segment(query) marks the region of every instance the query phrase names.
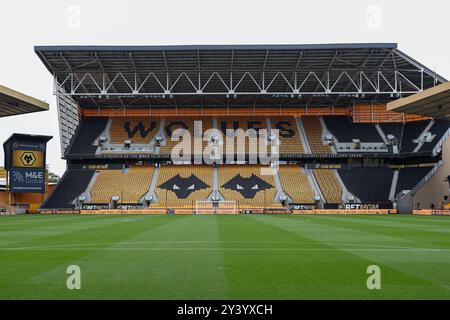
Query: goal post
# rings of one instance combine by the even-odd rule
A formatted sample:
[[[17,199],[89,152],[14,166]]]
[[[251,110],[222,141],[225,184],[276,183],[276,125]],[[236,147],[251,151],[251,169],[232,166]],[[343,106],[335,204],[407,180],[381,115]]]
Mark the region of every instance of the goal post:
[[[206,200],[197,200],[195,204],[195,209],[194,214],[236,214],[238,213],[236,201],[232,200],[228,200],[217,202]]]

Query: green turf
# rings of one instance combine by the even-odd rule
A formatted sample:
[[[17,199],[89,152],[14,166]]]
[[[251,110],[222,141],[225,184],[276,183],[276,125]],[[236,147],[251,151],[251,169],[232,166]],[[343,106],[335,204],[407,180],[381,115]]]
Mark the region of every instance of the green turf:
[[[52,216],[0,216],[0,299],[287,299],[450,299],[450,217],[428,216],[292,216],[287,215],[193,216],[80,216],[76,215]],[[81,269],[81,290],[67,290],[66,285],[66,267],[77,264]],[[368,290],[366,268],[374,264],[381,267],[381,290]]]

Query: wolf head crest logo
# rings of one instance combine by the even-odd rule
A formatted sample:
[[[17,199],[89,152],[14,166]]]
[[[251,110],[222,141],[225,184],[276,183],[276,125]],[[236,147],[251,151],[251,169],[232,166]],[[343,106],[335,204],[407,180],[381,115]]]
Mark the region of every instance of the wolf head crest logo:
[[[255,197],[258,192],[263,191],[267,189],[271,189],[273,186],[257,176],[253,174],[249,177],[243,177],[239,174],[228,181],[222,187],[227,189],[236,191],[240,193],[244,198],[251,199]]]
[[[211,187],[193,174],[186,178],[179,175],[181,174],[177,174],[177,175],[171,178],[159,186],[162,189],[174,192],[179,199],[185,199],[189,197],[191,193],[202,189],[206,189]]]

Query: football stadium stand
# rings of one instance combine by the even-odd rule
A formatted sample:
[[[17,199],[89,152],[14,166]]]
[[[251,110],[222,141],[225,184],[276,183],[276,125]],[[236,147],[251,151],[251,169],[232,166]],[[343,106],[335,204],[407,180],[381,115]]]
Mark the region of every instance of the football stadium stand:
[[[403,124],[395,123],[390,123],[386,122],[388,123],[379,123],[380,127],[387,138],[391,135],[395,140],[395,144],[399,145],[402,140]]]
[[[294,212],[295,208],[336,209],[352,204],[357,204],[394,209],[400,200],[413,202],[397,196],[412,194],[442,166],[443,149],[450,133],[449,121],[420,115],[408,115],[388,110],[386,105],[399,97],[407,97],[445,82],[443,78],[397,49],[397,44],[348,44],[340,45],[230,46],[54,47],[35,47],[36,52],[55,79],[55,92],[58,103],[62,153],[68,164],[66,174],[41,209],[110,210],[114,200],[121,210],[152,210],[196,213],[197,203],[202,202],[219,209],[234,205],[239,212],[250,209],[274,212]],[[262,141],[249,141],[248,136],[239,146],[244,148],[246,158],[233,157],[239,150],[237,140],[233,142],[233,151],[226,149],[226,141],[216,140],[228,130],[255,129],[257,138],[263,138],[260,130],[268,129],[265,146],[274,145],[271,130],[279,130],[279,171],[272,175],[263,174],[261,170],[270,168],[260,157],[253,163],[249,153],[259,150]],[[170,155],[180,141],[170,139],[177,128],[183,129],[193,138],[211,128],[216,129],[219,136],[202,139],[202,152],[206,146],[223,146],[224,154],[209,158],[183,157],[181,162]],[[66,61],[81,67],[75,74],[67,68]],[[193,132],[196,119],[202,121],[202,132]],[[379,77],[373,78],[376,66]],[[232,152],[232,161],[225,157]],[[354,65],[363,66],[355,71]]]
[[[314,199],[315,193],[308,177],[304,170],[297,165],[284,165],[279,167],[279,175],[283,189],[292,200],[295,203],[307,204],[311,204],[315,202]]]
[[[448,131],[450,128],[450,122],[447,120],[435,120],[429,130],[431,141],[427,142],[429,141],[424,142],[423,146],[418,150],[421,152],[432,152],[435,147]]]
[[[140,203],[140,199],[147,193],[153,172],[153,166],[133,166],[133,167],[120,170],[100,170],[91,191],[91,203],[100,204],[110,203],[113,197],[119,197],[118,202],[128,204],[135,204]]]
[[[212,166],[200,165],[193,166],[185,165],[174,166],[168,165],[162,165],[159,170],[158,185],[155,191],[157,198],[157,202],[152,204],[152,206],[170,208],[189,208],[193,209],[196,205],[196,201],[205,201],[212,192],[213,188],[213,170]]]
[[[413,189],[427,174],[431,171],[432,167],[406,167],[408,168],[403,168],[399,170],[398,182],[396,188],[395,195],[398,195],[400,192]]]
[[[94,155],[96,152],[98,146],[95,146],[94,143],[99,137],[101,133],[105,130],[106,125],[108,121],[108,118],[99,118],[95,117],[93,118],[86,118],[81,122],[75,135],[74,136],[73,141],[68,149],[70,150],[70,155],[74,156],[79,155]]]
[[[194,129],[195,121],[201,122],[203,132],[213,127],[211,118],[166,118],[164,128],[165,141],[161,143],[160,150],[159,154],[165,154],[170,155],[173,148],[183,140],[182,136],[186,133],[188,133],[191,140],[191,144],[190,153],[193,154],[194,150]],[[171,140],[172,134],[178,129],[181,136],[179,139]],[[209,142],[202,140],[202,145],[203,147]]]
[[[280,141],[279,150],[280,154],[300,153],[304,153],[304,147],[301,139],[296,121],[296,119],[292,117],[286,118],[288,117],[283,118],[277,117],[272,117],[271,120],[272,125],[272,129],[279,129],[279,143]]]
[[[218,119],[218,127],[221,131],[224,138],[226,137],[230,138],[235,137],[236,139],[233,144],[234,153],[238,153],[250,154],[248,153],[256,154],[258,151],[258,139],[259,129],[267,129],[267,125],[266,118],[260,117],[222,117]],[[240,128],[244,133],[248,130],[250,130],[246,136],[243,144],[239,142],[236,136],[237,132]],[[224,142],[224,153],[229,155],[230,151],[226,146],[226,142]]]
[[[325,198],[324,200],[328,203],[342,203],[342,188],[337,178],[334,170],[321,169],[313,170],[314,175],[318,183],[323,195]]]
[[[308,141],[310,148],[312,153],[319,153],[317,154],[324,153],[322,154],[332,153],[331,149],[329,145],[325,143],[324,135],[324,131],[321,123],[319,117],[315,116],[307,116],[301,118],[302,122]]]
[[[224,165],[219,167],[219,191],[226,200],[231,200],[236,201],[237,207],[241,209],[246,208],[261,208],[282,207],[274,201],[277,191],[273,175],[261,175],[261,170],[263,167],[255,165]]]
[[[400,149],[402,153],[408,153],[413,152],[418,146],[417,140],[425,129],[426,129],[430,122],[430,121],[426,120],[424,121],[408,122],[402,125],[402,131],[400,143]]]
[[[43,204],[41,208],[46,209],[72,209],[76,207],[75,203],[78,197],[85,191],[93,177],[96,171],[92,170],[81,170],[69,169],[63,176],[61,180],[50,196]]]
[[[109,130],[110,140],[111,144],[124,144],[124,142],[128,140],[132,143],[137,144],[149,144],[159,129],[159,119],[156,119],[148,117],[124,117],[126,118],[118,117],[114,117],[112,120],[111,126]]]
[[[357,167],[349,169],[339,169],[338,172],[348,190],[361,201],[365,203],[387,202],[389,198],[389,192],[391,187],[393,176],[393,170],[386,168],[360,168]]]
[[[361,123],[353,123],[349,117],[341,116],[329,116],[324,118],[326,125],[327,129],[331,131],[335,138],[340,142],[351,142],[355,139],[358,139],[362,142],[375,143],[379,142],[381,143],[383,142],[382,138],[379,133],[376,129],[375,125],[371,124]]]

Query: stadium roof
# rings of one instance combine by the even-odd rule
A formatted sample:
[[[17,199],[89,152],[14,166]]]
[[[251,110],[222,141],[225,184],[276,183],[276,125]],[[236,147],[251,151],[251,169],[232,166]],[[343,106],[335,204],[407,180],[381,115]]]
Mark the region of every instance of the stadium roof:
[[[32,141],[38,142],[45,143],[49,141],[54,137],[52,136],[40,135],[26,134],[18,133],[14,133],[4,142],[4,146],[10,142],[11,141],[19,140]]]
[[[432,117],[437,118],[450,119],[450,81],[445,83],[423,91],[417,94],[390,102],[387,106],[388,110]]]
[[[165,46],[35,46],[35,52],[55,78],[55,94],[70,96],[85,106],[171,106],[225,105],[229,106],[250,105],[274,105],[311,106],[348,104],[354,101],[387,102],[398,96],[411,95],[446,80],[399,50],[395,43],[357,43],[350,44],[268,45],[199,45]]]
[[[0,86],[0,117],[3,117],[28,113],[41,111],[45,111],[49,109],[49,105],[44,102],[16,91],[1,85]]]

